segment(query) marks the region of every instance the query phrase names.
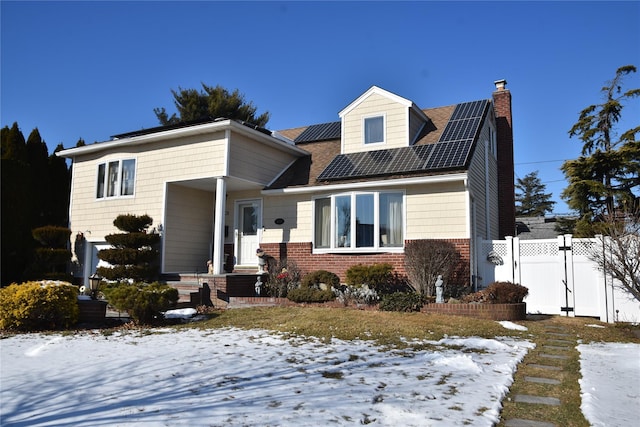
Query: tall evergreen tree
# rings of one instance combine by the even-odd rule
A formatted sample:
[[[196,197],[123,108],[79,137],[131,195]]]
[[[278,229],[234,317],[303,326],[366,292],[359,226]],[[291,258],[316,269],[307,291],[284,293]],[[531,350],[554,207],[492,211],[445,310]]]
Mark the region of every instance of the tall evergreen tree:
[[[523,178],[518,178],[516,182],[516,216],[543,216],[547,213],[552,211],[556,202],[551,201],[552,193],[545,193],[546,187],[538,177],[538,170],[528,174]]]
[[[640,96],[640,89],[632,89],[622,92],[623,77],[637,71],[634,65],[619,67],[613,80],[601,89],[605,97],[602,103],[589,106],[580,113],[578,122],[569,130],[570,137],[578,137],[583,143],[582,155],[578,159],[565,162],[561,167],[570,184],[563,192],[562,196],[571,208],[579,212],[580,216],[573,234],[579,236],[590,236],[599,232],[598,223],[604,218],[614,216],[617,211],[630,212],[638,210],[638,191],[640,184],[640,142],[636,140],[636,134],[640,133],[640,126],[636,126],[622,133],[617,132],[616,125],[620,120],[625,102]]]
[[[29,171],[26,142],[16,122],[11,128],[6,126],[1,130],[2,156],[0,168],[1,174],[1,252],[1,281],[2,285],[20,281],[23,273],[31,261],[33,250],[35,244],[31,236],[31,222],[29,213],[31,205],[30,196]]]
[[[153,109],[161,125],[168,125],[194,121],[221,118],[240,120],[262,127],[266,126],[269,119],[268,111],[256,117],[257,108],[250,102],[246,103],[244,97],[237,88],[232,92],[218,85],[214,87],[202,84],[202,90],[180,88],[176,91],[171,89],[178,115],[174,113],[170,117],[164,107]]]
[[[1,278],[2,285],[26,280],[25,273],[34,259],[34,250],[37,245],[32,236],[32,229],[48,225],[64,227],[68,226],[68,208],[70,184],[70,172],[64,159],[48,155],[47,147],[37,128],[33,130],[26,141],[16,122],[11,128],[5,126],[1,131],[2,154],[1,167],[1,225],[2,229],[1,250],[2,263]],[[63,149],[60,144],[57,149]]]

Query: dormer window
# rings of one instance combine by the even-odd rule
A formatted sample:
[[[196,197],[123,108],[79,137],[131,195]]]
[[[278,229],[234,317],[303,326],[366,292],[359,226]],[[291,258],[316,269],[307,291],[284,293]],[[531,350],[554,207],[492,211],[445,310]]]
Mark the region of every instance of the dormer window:
[[[364,144],[384,143],[384,116],[380,115],[378,116],[368,117],[364,118]]]

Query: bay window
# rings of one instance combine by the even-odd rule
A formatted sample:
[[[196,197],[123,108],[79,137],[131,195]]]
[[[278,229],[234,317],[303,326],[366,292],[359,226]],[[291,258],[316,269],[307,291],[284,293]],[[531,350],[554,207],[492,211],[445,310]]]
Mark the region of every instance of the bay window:
[[[108,198],[120,196],[129,196],[134,194],[135,172],[135,159],[128,159],[124,160],[116,160],[99,164],[97,177],[96,194],[96,198]]]
[[[404,227],[403,192],[353,192],[323,197],[314,199],[314,249],[321,250],[349,251],[378,250],[389,248],[402,248],[404,244],[403,231]]]

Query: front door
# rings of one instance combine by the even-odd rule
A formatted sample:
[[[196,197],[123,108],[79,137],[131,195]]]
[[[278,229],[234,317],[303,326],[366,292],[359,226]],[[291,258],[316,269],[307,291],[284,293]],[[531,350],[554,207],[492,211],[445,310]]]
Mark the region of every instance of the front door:
[[[259,237],[261,226],[261,204],[259,200],[237,202],[237,213],[236,242],[237,254],[236,252],[237,265],[257,265],[258,260],[256,255],[256,251],[259,246],[260,241]]]

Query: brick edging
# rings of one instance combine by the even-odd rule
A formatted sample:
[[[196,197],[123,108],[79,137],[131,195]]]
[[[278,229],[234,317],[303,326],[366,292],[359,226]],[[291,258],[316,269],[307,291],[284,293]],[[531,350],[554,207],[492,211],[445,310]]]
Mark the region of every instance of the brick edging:
[[[459,304],[437,303],[431,303],[425,305],[420,311],[424,313],[435,314],[455,315],[472,317],[491,320],[522,320],[526,319],[526,303],[502,304]]]

